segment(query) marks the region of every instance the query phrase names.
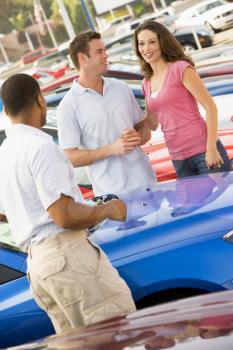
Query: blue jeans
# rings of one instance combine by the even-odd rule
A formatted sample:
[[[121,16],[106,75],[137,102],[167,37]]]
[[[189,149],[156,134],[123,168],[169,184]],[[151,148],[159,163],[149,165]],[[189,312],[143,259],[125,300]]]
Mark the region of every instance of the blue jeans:
[[[176,171],[177,177],[180,178],[196,175],[211,173],[230,171],[232,170],[231,163],[231,162],[223,145],[219,139],[217,142],[217,147],[218,151],[224,162],[221,167],[212,167],[208,169],[206,165],[205,158],[206,152],[187,158],[183,160],[173,160],[173,165]]]

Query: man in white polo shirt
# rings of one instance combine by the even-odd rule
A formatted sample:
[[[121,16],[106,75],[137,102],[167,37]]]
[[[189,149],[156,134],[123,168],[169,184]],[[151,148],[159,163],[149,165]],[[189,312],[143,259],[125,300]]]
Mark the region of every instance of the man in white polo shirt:
[[[70,159],[74,167],[83,166],[88,166],[88,175],[94,191],[95,195],[110,193],[119,195],[133,191],[137,189],[145,190],[152,187],[155,183],[155,175],[150,163],[149,159],[140,146],[150,139],[150,131],[147,125],[143,120],[143,114],[131,90],[125,82],[114,79],[101,77],[108,67],[106,49],[99,33],[93,32],[79,34],[70,44],[70,55],[74,64],[79,71],[79,78],[74,81],[71,88],[61,102],[57,110],[57,116],[59,143]]]
[[[5,111],[11,119],[12,125],[6,130],[7,136],[0,149],[0,221],[8,220],[14,237],[18,246],[23,250],[28,252],[28,275],[32,292],[39,306],[47,312],[57,332],[65,331],[84,324],[89,324],[133,311],[135,307],[129,289],[112,266],[104,253],[87,239],[86,229],[107,219],[124,221],[126,216],[126,206],[121,200],[115,200],[100,206],[90,206],[85,204],[74,177],[74,170],[68,159],[54,142],[51,137],[40,130],[46,120],[46,102],[40,92],[40,88],[37,81],[27,74],[16,74],[7,79],[1,87],[1,96],[3,100]]]

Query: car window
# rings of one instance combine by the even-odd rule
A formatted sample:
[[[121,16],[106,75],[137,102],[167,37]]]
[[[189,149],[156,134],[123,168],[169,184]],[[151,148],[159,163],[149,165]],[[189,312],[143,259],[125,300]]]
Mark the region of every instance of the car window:
[[[137,28],[140,23],[141,22],[136,22],[138,23],[133,23],[131,26],[131,30],[133,30]]]
[[[14,280],[25,275],[23,272],[19,271],[4,265],[0,264],[0,285]]]
[[[198,8],[197,7],[197,11],[199,14],[200,15],[207,11],[208,11],[216,7],[218,7],[224,4],[224,2],[219,0],[217,0],[217,1],[206,4],[205,5]]]
[[[111,43],[107,44],[106,43],[106,47],[107,49],[111,49],[122,45],[127,43],[131,43],[133,38],[133,34],[128,36],[127,36],[119,39]]]

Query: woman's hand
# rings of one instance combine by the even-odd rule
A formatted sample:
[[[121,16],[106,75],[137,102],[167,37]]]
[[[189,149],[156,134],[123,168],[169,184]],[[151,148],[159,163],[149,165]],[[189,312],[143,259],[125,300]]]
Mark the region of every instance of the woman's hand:
[[[206,155],[205,158],[206,164],[208,169],[213,167],[217,168],[221,167],[224,162],[219,153],[216,147],[212,149],[206,151]]]

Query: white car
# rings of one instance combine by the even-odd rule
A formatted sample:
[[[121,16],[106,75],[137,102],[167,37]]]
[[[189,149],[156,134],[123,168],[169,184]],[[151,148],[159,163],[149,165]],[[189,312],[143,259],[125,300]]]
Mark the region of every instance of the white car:
[[[156,20],[161,19],[163,20],[165,25],[170,25],[174,20],[174,12],[172,8],[171,7],[167,7],[167,8],[157,12],[146,14],[148,15],[142,16],[132,21],[127,22],[122,24],[117,27],[115,33],[115,37],[118,37],[122,35],[130,33],[136,29],[142,22],[149,20]]]
[[[233,26],[233,4],[228,2],[224,0],[208,0],[200,2],[196,5],[190,7],[186,10],[182,12],[180,16],[176,19],[175,23],[177,26],[190,25],[200,25],[205,24],[211,26],[214,31],[216,32],[225,28]]]

